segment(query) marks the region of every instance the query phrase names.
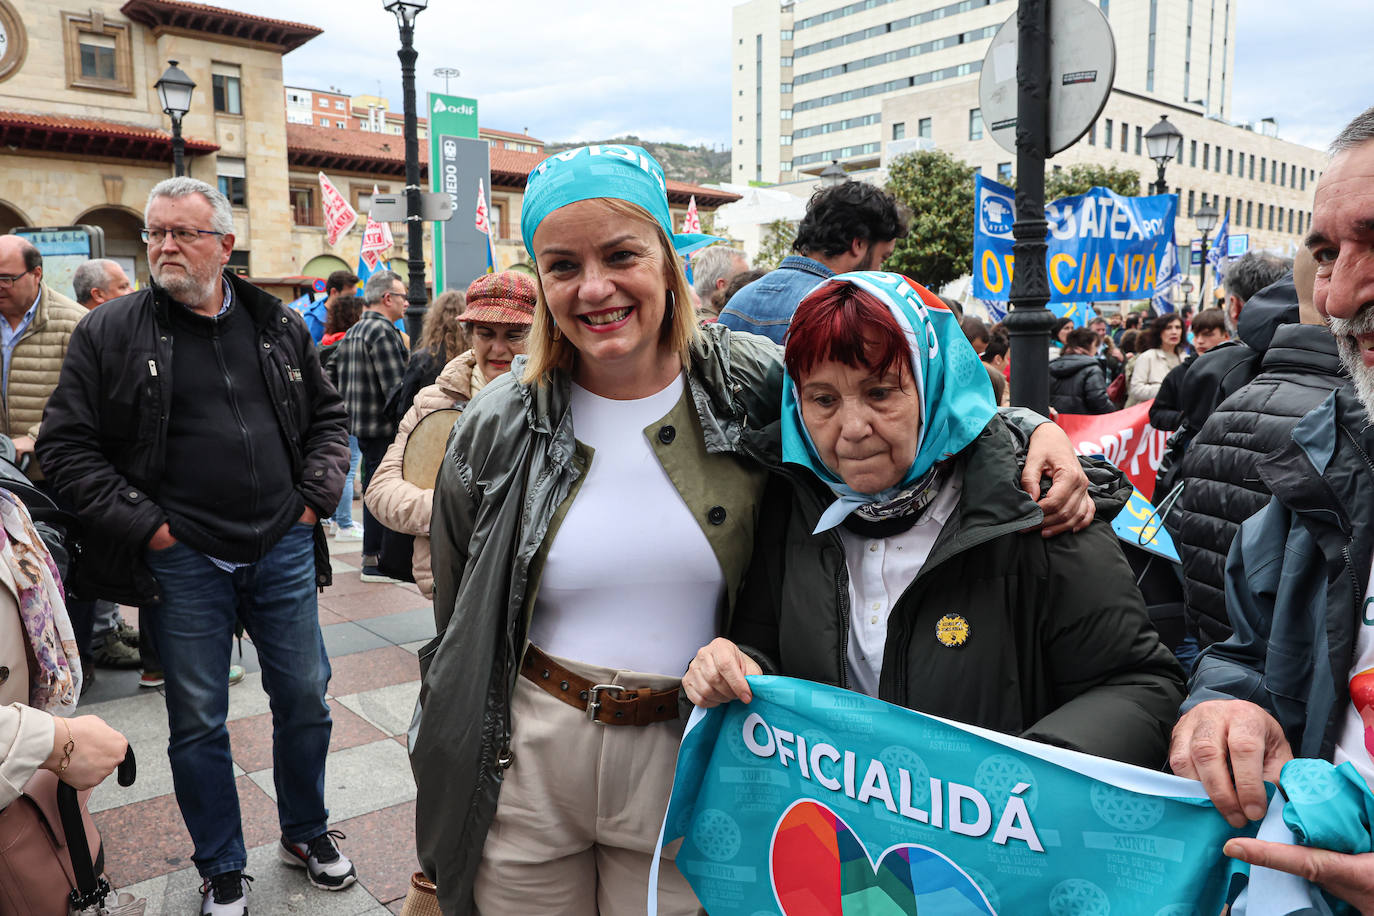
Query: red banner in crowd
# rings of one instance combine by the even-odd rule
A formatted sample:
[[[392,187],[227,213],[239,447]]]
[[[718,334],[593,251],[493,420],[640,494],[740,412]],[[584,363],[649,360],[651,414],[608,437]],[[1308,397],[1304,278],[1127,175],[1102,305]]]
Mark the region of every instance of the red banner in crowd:
[[[1083,455],[1100,454],[1124,472],[1138,490],[1147,498],[1152,498],[1158,469],[1165,451],[1169,432],[1156,430],[1149,423],[1150,400],[1119,411],[1098,415],[1058,414],[1056,421],[1069,437],[1076,451]]]

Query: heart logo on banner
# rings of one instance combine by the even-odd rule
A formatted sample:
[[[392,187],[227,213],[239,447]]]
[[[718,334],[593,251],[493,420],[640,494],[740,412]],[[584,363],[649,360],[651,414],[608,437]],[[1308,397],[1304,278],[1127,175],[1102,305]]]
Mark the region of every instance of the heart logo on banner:
[[[824,804],[802,799],[787,809],[774,830],[770,858],[770,871],[775,897],[784,916],[918,916],[997,916],[984,894],[970,876],[953,861],[929,847],[916,844],[894,845],[883,852],[875,866],[861,840],[842,818]]]

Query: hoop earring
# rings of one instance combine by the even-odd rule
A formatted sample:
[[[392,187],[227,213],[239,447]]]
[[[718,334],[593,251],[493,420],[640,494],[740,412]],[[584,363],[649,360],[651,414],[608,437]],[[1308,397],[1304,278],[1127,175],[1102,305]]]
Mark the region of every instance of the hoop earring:
[[[666,291],[666,318],[670,321],[673,317],[675,306],[675,298],[674,291],[670,289]]]
[[[562,338],[561,330],[556,321],[550,312],[549,317],[551,331],[550,332],[550,336],[553,341],[558,341]]]

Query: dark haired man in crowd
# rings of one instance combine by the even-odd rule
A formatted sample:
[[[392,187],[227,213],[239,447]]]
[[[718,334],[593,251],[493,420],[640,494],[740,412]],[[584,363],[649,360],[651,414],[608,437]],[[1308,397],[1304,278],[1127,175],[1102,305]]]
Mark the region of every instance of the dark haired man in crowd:
[[[907,218],[891,195],[867,183],[852,180],[817,191],[811,198],[792,247],[795,254],[786,257],[776,269],[738,292],[721,312],[718,323],[730,329],[760,334],[782,343],[796,305],[823,280],[840,273],[858,270],[877,270],[907,232]]]
[[[333,305],[340,298],[350,298],[357,295],[356,287],[360,278],[350,270],[340,269],[330,273],[326,279],[326,299],[316,303],[302,313],[313,340],[318,345],[325,332]]]
[[[1117,409],[1106,393],[1107,384],[1104,368],[1095,354],[1098,346],[1097,335],[1088,327],[1072,329],[1067,336],[1063,355],[1049,363],[1050,381],[1050,406],[1061,413],[1085,415],[1109,413]]]
[[[1235,633],[1200,656],[1181,719],[1174,729],[1170,761],[1175,773],[1200,779],[1220,813],[1236,826],[1265,815],[1265,780],[1277,782],[1282,767],[1293,755],[1351,764],[1367,783],[1374,777],[1374,759],[1366,740],[1374,662],[1374,591],[1370,587],[1371,558],[1374,554],[1374,469],[1369,462],[1374,440],[1368,413],[1374,405],[1374,131],[1374,108],[1367,109],[1342,131],[1333,145],[1333,156],[1317,185],[1306,248],[1316,262],[1313,305],[1329,326],[1340,361],[1355,384],[1325,393],[1318,406],[1300,420],[1279,450],[1258,461],[1257,473],[1274,496],[1260,513],[1247,520],[1235,538],[1226,565],[1226,611]],[[1304,877],[1364,913],[1374,912],[1374,854],[1353,854],[1234,838],[1223,849],[1230,856]],[[1265,875],[1251,872],[1251,894]]]

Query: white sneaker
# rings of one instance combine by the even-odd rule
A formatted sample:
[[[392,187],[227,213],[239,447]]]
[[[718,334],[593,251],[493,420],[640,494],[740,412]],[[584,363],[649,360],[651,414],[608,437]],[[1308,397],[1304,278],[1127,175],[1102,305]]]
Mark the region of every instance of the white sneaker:
[[[348,526],[338,526],[334,536],[338,540],[353,540],[360,541],[364,539],[363,530],[362,525],[355,524]]]
[[[306,869],[310,884],[322,889],[336,891],[347,887],[356,881],[356,870],[352,863],[336,846],[335,839],[346,839],[341,831],[330,830],[305,843],[289,843],[283,838],[279,846],[279,855],[286,864]]]
[[[204,880],[201,888],[203,900],[200,912],[202,916],[245,916],[248,912],[246,901],[247,886],[253,879],[239,870],[220,874]]]

